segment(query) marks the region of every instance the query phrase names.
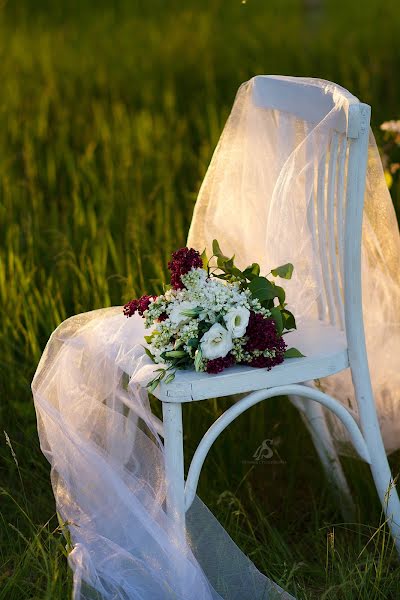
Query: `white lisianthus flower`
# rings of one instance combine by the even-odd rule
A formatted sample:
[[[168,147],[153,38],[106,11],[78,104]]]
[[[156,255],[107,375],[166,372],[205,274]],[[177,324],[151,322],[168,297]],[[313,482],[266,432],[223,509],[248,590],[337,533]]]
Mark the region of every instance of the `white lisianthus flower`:
[[[200,345],[203,358],[211,360],[225,357],[233,347],[232,336],[221,324],[215,323],[202,337],[200,341]]]
[[[224,315],[224,319],[227,329],[231,332],[232,338],[240,338],[245,334],[248,323],[249,322],[250,312],[246,307],[242,306],[239,306],[232,308]]]
[[[198,306],[196,302],[190,301],[181,301],[183,302],[176,303],[173,307],[169,315],[170,322],[177,326],[183,324],[189,321],[194,315],[190,316],[186,314],[194,309]]]

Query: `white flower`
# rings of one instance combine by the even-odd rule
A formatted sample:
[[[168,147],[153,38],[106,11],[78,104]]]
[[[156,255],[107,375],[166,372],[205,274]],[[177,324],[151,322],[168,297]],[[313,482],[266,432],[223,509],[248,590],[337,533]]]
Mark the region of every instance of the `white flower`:
[[[188,322],[192,317],[185,314],[186,312],[194,309],[198,306],[196,302],[190,301],[184,301],[175,304],[172,309],[169,316],[171,322],[176,326]]]
[[[225,314],[224,319],[227,329],[231,332],[232,338],[240,338],[245,334],[247,326],[249,321],[250,311],[246,307],[242,306],[238,306],[231,309]]]
[[[380,130],[387,131],[395,133],[400,133],[400,120],[393,120],[382,123],[380,126]]]
[[[201,352],[203,357],[210,360],[225,357],[233,347],[233,345],[231,333],[226,330],[223,326],[216,322],[203,336],[200,341]]]

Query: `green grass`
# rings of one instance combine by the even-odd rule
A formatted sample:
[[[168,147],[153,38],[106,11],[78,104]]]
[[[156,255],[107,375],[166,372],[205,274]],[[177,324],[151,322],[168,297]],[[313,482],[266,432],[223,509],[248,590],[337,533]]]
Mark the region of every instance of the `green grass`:
[[[325,0],[323,12],[311,12],[301,0],[199,1],[106,1],[35,2],[0,3],[0,223],[2,243],[0,249],[0,425],[10,436],[16,459],[4,437],[0,442],[0,600],[64,600],[70,596],[71,579],[66,562],[65,543],[55,513],[47,463],[40,453],[29,384],[46,340],[58,323],[71,314],[125,301],[145,291],[159,291],[170,252],[184,243],[196,195],[239,83],[260,72],[315,76],[336,81],[373,106],[373,125],[400,115],[399,51],[400,10],[396,1],[367,0],[363,3]],[[302,599],[395,599],[400,597],[400,573],[366,466],[348,458],[344,463],[357,497],[357,522],[345,524],[326,485],[315,451],[296,411],[283,398],[260,405],[242,417],[214,444],[201,479],[200,494],[236,540],[262,570]],[[227,401],[209,401],[185,408],[185,432],[189,458],[206,426],[221,412]],[[246,464],[264,438],[279,440],[280,464],[254,465]],[[392,458],[394,474],[399,472],[399,455]]]

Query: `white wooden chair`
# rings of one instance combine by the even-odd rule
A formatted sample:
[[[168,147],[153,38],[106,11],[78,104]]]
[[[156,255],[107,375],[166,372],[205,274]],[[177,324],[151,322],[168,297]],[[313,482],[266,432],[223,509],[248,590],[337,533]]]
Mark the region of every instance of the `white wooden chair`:
[[[236,417],[255,404],[275,396],[289,396],[305,416],[318,452],[327,471],[343,491],[349,490],[327,429],[322,407],[329,409],[342,421],[359,456],[368,463],[397,548],[400,553],[400,504],[390,471],[380,432],[371,384],[366,351],[362,311],[361,270],[361,235],[369,135],[370,107],[354,99],[347,115],[343,110],[338,112],[326,158],[318,166],[315,205],[315,213],[309,215],[309,220],[324,268],[323,295],[319,308],[319,319],[301,325],[301,329],[288,335],[288,344],[300,348],[307,357],[288,359],[270,371],[238,365],[215,376],[186,370],[178,372],[173,382],[159,385],[154,394],[163,404],[163,427],[157,426],[164,437],[166,461],[166,473],[169,483],[166,508],[174,515],[184,532],[185,514],[193,502],[201,470],[209,449],[218,436]],[[267,108],[277,108],[293,114],[307,122],[320,120],[333,108],[332,96],[310,86],[302,87],[275,77],[257,77],[254,89],[257,103]],[[184,470],[182,404],[246,392],[250,394],[237,401],[216,420],[202,438],[192,459],[185,483]],[[341,371],[350,367],[358,405],[359,421],[339,402],[313,386],[312,381]]]

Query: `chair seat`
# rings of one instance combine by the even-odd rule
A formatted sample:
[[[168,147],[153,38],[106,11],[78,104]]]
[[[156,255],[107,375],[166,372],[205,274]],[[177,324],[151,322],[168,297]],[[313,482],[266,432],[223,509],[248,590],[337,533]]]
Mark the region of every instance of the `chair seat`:
[[[344,333],[338,329],[321,321],[303,321],[298,329],[285,335],[285,340],[289,348],[296,346],[306,357],[287,359],[281,364],[274,367],[269,371],[265,369],[239,365],[227,369],[219,374],[213,375],[202,372],[197,372],[193,369],[177,371],[174,380],[168,384],[161,383],[153,393],[158,398],[164,402],[189,402],[247,392],[283,385],[303,382],[324,377],[341,371],[349,366],[346,337]]]

